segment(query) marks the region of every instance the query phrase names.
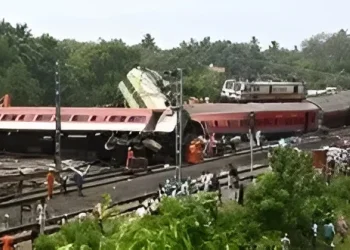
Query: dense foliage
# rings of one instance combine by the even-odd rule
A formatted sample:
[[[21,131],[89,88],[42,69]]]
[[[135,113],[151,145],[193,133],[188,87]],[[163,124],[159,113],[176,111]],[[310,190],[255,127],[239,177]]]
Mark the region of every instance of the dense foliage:
[[[323,247],[322,238],[322,226],[329,212],[339,215],[350,215],[349,199],[350,195],[350,179],[346,177],[338,177],[332,181],[330,186],[325,185],[325,181],[312,167],[310,156],[304,153],[300,153],[292,149],[279,148],[275,152],[271,160],[272,171],[261,176],[256,184],[249,186],[246,193],[244,206],[240,206],[234,202],[230,202],[218,207],[215,195],[202,193],[198,195],[179,199],[169,198],[162,200],[159,215],[140,218],[133,217],[103,216],[103,233],[95,220],[88,220],[82,223],[72,223],[64,226],[59,233],[51,236],[40,236],[35,243],[37,250],[54,250],[64,246],[68,249],[90,249],[94,250],[125,249],[135,250],[148,249],[174,249],[178,250],[199,249],[240,249],[248,249],[254,245],[259,249],[265,249],[269,246],[279,246],[280,238],[284,233],[288,233],[294,249],[311,249],[311,228],[313,219],[318,223],[320,230],[319,245]]]
[[[119,39],[108,41],[101,39],[98,43],[88,42],[83,43],[72,40],[66,40],[60,41],[47,34],[37,37],[33,37],[29,28],[26,24],[19,24],[14,27],[3,19],[0,23],[0,96],[6,93],[13,95],[13,105],[54,105],[54,76],[56,59],[61,62],[62,101],[64,105],[73,106],[90,106],[121,103],[122,99],[117,89],[117,85],[135,63],[160,71],[181,67],[186,69],[186,75],[184,91],[187,96],[191,96],[216,98],[219,93],[224,79],[232,77],[246,79],[278,80],[289,79],[293,77],[307,81],[311,87],[315,86],[322,87],[328,85],[348,88],[350,80],[350,38],[346,31],[342,30],[333,34],[318,34],[302,42],[301,47],[290,51],[281,47],[277,41],[272,41],[269,49],[262,51],[257,37],[252,37],[251,41],[246,43],[234,43],[225,40],[212,42],[208,36],[201,41],[196,41],[192,39],[188,42],[182,42],[178,47],[168,50],[162,50],[156,44],[156,40],[150,34],[146,34],[139,45],[129,46]],[[226,73],[222,74],[207,70],[209,64],[226,68]]]

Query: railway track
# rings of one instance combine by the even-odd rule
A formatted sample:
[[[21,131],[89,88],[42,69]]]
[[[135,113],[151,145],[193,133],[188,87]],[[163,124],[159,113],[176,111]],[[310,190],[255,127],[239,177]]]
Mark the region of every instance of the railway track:
[[[148,198],[154,197],[157,193],[157,191],[153,191],[146,194],[138,196],[121,201],[111,204],[111,208],[117,206],[121,207],[120,214],[123,214],[135,211],[142,206],[141,203]],[[81,213],[91,213],[94,208],[89,208],[62,215],[51,218],[46,221],[47,225],[45,232],[49,234],[56,232],[60,229],[60,225],[59,225],[63,218],[70,220],[74,218]],[[16,243],[25,241],[30,240],[31,236],[29,232],[37,223],[32,223],[28,224],[15,227],[0,232],[0,237],[7,235],[16,235]],[[246,166],[239,168],[240,180],[243,181],[248,181],[252,176],[256,176],[266,171],[269,165],[254,165],[253,172],[249,171],[251,170],[250,166]],[[227,172],[224,172],[218,177],[220,182],[220,187],[227,186]]]
[[[95,171],[94,173],[89,173],[85,179],[84,184],[84,189],[95,187],[112,183],[126,181],[150,174],[175,170],[175,167],[171,166],[165,169],[163,165],[153,165],[155,166],[150,166],[145,169],[140,169],[126,170],[122,168],[111,170],[106,170],[102,172]],[[0,209],[6,207],[19,204],[25,202],[29,202],[43,198],[47,195],[47,190],[44,186],[43,188],[37,188],[23,193],[17,198],[15,193],[6,196],[0,197]],[[29,174],[24,176],[19,175],[1,176],[0,181],[9,181],[34,178],[46,176],[47,171],[37,171],[39,172]],[[250,153],[250,148],[243,148],[233,153],[227,154],[221,157],[216,157],[204,160],[206,162],[216,161],[219,158],[226,158],[235,155],[244,155]],[[67,186],[67,191],[70,192],[76,191],[77,189],[74,183],[69,183]],[[258,152],[263,150],[270,146],[266,146],[262,148],[258,147],[253,148],[254,152]],[[54,194],[60,194],[59,186],[55,186]],[[83,167],[89,165],[88,163],[78,166]],[[193,165],[184,164],[183,167],[188,167]],[[61,172],[72,172],[69,170],[64,170]],[[94,161],[89,164],[93,164],[98,161]]]
[[[145,174],[133,179],[131,183],[123,181],[110,184],[102,184],[97,188],[91,188],[84,191],[88,193],[87,197],[82,198],[74,196],[57,196],[49,202],[49,206],[54,207],[54,211],[60,216],[55,216],[56,219],[62,218],[62,214],[76,215],[83,211],[89,212],[90,210],[86,208],[99,202],[101,195],[105,193],[110,193],[113,201],[119,205],[145,199],[151,195],[153,195],[159,183],[164,181],[166,179],[172,177],[173,173],[168,172],[175,168],[170,168],[156,173],[158,174]],[[184,167],[183,172],[183,176],[198,176],[201,171],[207,171],[217,172],[223,169],[226,164],[232,162],[237,165],[247,165],[250,161],[249,151],[242,151],[235,155],[229,155],[196,165],[192,165],[191,167]],[[32,202],[38,198],[26,196],[20,200],[12,200],[6,203],[2,203],[2,213],[6,212],[10,213],[15,211],[14,206],[28,202]],[[299,145],[299,148],[305,150],[319,147],[324,145],[328,145],[338,139],[335,138],[328,138],[325,140],[318,140]],[[254,156],[255,163],[266,164],[266,152],[255,149]],[[29,225],[23,225],[0,232],[1,235],[14,233],[24,231],[30,227]],[[37,195],[42,198],[46,193]],[[16,218],[13,213],[10,218]],[[129,199],[125,197],[135,197],[131,199]],[[245,178],[250,178],[249,176]]]

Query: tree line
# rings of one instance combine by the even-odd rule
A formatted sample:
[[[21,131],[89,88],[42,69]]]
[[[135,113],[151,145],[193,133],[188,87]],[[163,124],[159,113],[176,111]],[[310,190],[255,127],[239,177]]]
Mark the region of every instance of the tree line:
[[[327,86],[334,86],[347,89],[350,82],[350,37],[344,29],[332,34],[321,33],[313,36],[303,41],[300,47],[296,46],[293,50],[283,48],[277,41],[273,41],[267,50],[261,50],[258,38],[253,36],[250,42],[234,43],[228,40],[211,41],[209,36],[200,41],[191,39],[187,42],[183,42],[177,47],[165,50],[158,47],[155,39],[150,34],[146,34],[139,44],[131,46],[119,39],[115,39],[108,41],[101,39],[97,42],[79,42],[69,39],[59,40],[46,33],[38,37],[33,36],[29,27],[25,24],[17,24],[13,26],[5,20],[1,20],[0,25],[0,96],[7,93],[11,95],[13,105],[50,106],[54,105],[55,85],[55,63],[59,60],[62,91],[62,105],[69,106],[96,106],[110,104],[121,104],[123,98],[117,87],[118,83],[125,78],[128,71],[136,64],[160,71],[179,68],[185,68],[184,90],[185,96],[205,97],[216,98],[219,94],[224,80],[230,78],[246,80],[256,79],[265,80],[289,80],[293,78],[306,81],[310,88],[323,88]],[[207,69],[210,64],[227,69],[224,73],[218,73]]]

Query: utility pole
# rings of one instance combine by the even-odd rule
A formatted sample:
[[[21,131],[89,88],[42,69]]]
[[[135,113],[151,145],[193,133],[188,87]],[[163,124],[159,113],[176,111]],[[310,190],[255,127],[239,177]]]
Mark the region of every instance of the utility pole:
[[[55,82],[55,103],[56,107],[55,118],[56,123],[55,134],[55,164],[56,170],[61,170],[61,97],[60,78],[60,74],[59,61],[56,61]]]
[[[175,134],[176,138],[176,177],[178,182],[181,182],[182,158],[182,147],[183,127],[183,123],[182,119],[183,109],[183,73],[182,69],[176,69],[177,73],[180,75],[176,74],[179,78],[176,82],[176,91],[175,95],[176,99],[176,107],[177,121]]]
[[[176,116],[175,139],[175,159],[176,165],[175,176],[177,181],[180,182],[181,180],[182,156],[183,122],[183,79],[183,70],[179,68],[175,69],[177,70],[171,71],[164,71],[164,75],[173,79],[175,79],[175,89],[174,94],[172,100],[170,100],[171,110],[176,112]]]
[[[255,134],[255,114],[254,112],[250,112],[249,117],[249,129],[250,149],[251,167],[251,172],[253,171],[253,167],[254,163],[253,158],[253,141],[254,143],[253,137]]]

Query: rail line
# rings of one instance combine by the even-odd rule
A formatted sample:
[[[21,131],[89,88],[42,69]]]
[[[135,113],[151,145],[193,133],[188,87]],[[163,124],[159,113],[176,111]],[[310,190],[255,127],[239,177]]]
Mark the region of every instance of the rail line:
[[[147,175],[152,174],[174,170],[175,169],[174,165],[164,169],[164,165],[153,165],[155,166],[150,166],[144,169],[136,169],[128,171],[124,169],[117,169],[113,171],[108,171],[101,173],[94,173],[87,176],[84,181],[84,189],[91,188],[113,183],[125,181]],[[4,197],[0,197],[0,208],[4,208],[30,202],[36,201],[47,196],[47,190],[44,188],[37,188],[37,189],[22,193],[23,194],[19,197],[17,199],[15,194],[9,195]],[[217,160],[222,158],[226,158],[231,157],[235,155],[244,155],[250,153],[250,149],[242,149],[233,153],[227,154],[221,157],[216,157],[210,158],[205,160],[205,162],[209,162]],[[77,189],[74,183],[68,183],[67,186],[67,192],[73,192],[77,190]],[[256,147],[252,150],[256,152],[262,151],[274,145],[270,145],[262,147]],[[60,194],[59,187],[55,187],[54,195]],[[194,164],[192,165],[186,164],[182,166],[184,168],[196,165],[198,164]],[[40,176],[47,173],[48,172],[41,171]],[[18,175],[18,179],[22,176]]]
[[[158,193],[155,191],[143,195],[131,198],[111,204],[110,208],[123,205],[128,205],[123,209],[121,210],[120,214],[128,213],[136,210],[142,206],[141,203],[148,198],[154,197]],[[44,233],[52,233],[57,232],[60,228],[59,224],[64,218],[69,220],[75,217],[81,213],[91,213],[93,210],[93,208],[86,209],[63,215],[51,218],[46,220],[47,226]],[[248,180],[253,176],[255,176],[266,171],[269,165],[255,165],[252,172],[250,172],[250,166],[247,166],[239,168],[240,179],[241,181]],[[7,235],[13,235],[18,234],[25,231],[30,231],[38,223],[32,223],[28,224],[15,227],[11,228],[0,232],[0,237]],[[17,243],[25,241],[30,240],[30,233],[26,233],[15,238]],[[220,187],[227,185],[227,172],[222,174],[218,178],[220,181]],[[132,204],[136,202],[138,204]]]

